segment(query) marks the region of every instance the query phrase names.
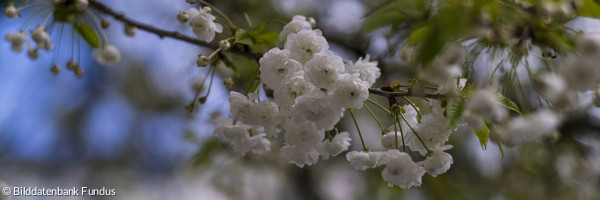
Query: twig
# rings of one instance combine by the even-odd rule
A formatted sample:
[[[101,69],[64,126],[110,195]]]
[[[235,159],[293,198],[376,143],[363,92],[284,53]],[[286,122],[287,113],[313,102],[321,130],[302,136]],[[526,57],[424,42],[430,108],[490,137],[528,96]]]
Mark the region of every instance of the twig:
[[[176,31],[169,31],[158,28],[154,26],[142,23],[134,20],[128,17],[121,13],[119,13],[102,3],[97,0],[89,0],[89,4],[94,8],[103,13],[111,16],[118,20],[130,25],[134,26],[140,29],[153,33],[157,35],[161,38],[168,37],[186,42],[192,44],[208,48],[215,50],[219,48],[218,44],[214,44],[205,42],[195,38],[185,35]],[[409,92],[387,92],[382,90],[378,88],[370,88],[369,91],[371,94],[383,96],[388,97],[396,97],[409,96],[416,97],[433,98],[437,98],[444,97],[443,95],[435,94],[430,94],[416,95]],[[239,48],[232,48],[228,50],[228,51],[245,56],[252,59],[257,59],[261,58],[256,54]]]
[[[369,92],[372,94],[378,95],[386,97],[420,97],[434,99],[440,98],[444,98],[446,97],[445,95],[437,94],[414,94],[410,92],[390,92],[384,91],[378,88],[369,88]]]
[[[153,33],[157,35],[161,38],[168,37],[183,41],[215,50],[219,48],[218,44],[214,44],[205,42],[195,38],[185,35],[176,31],[169,31],[161,29],[151,25],[141,23],[130,18],[121,13],[119,13],[102,3],[96,0],[89,0],[89,5],[101,12],[111,16],[118,20],[130,25],[134,26],[140,29]],[[253,59],[257,58],[257,55],[253,53],[240,50],[236,48],[231,48],[230,51]]]

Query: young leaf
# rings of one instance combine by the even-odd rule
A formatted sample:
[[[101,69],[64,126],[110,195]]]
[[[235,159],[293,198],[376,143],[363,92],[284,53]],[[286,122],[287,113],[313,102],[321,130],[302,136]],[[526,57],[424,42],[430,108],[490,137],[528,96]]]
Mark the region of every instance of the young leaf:
[[[235,33],[235,39],[234,43],[238,43],[248,45],[253,45],[255,44],[253,39],[249,33],[249,32],[243,29],[238,29]]]
[[[86,23],[85,22],[81,22],[79,23],[75,23],[74,25],[75,29],[79,35],[81,35],[84,40],[92,47],[97,49],[100,45],[100,41],[93,28]]]
[[[521,111],[520,110],[516,104],[513,101],[506,97],[501,94],[498,93],[497,96],[498,99],[500,104],[501,104],[507,108],[516,112],[522,115]]]
[[[502,157],[502,161],[503,160],[505,153],[504,153],[502,145],[500,141],[497,141],[497,144],[501,153]]]
[[[583,0],[581,3],[580,9],[577,12],[578,15],[585,17],[600,18],[600,5],[592,0]]]
[[[456,98],[458,99],[451,100],[446,106],[445,114],[448,121],[448,128],[453,128],[458,126],[462,124],[462,113],[464,109],[464,101],[460,98]]]
[[[478,138],[481,146],[483,150],[486,150],[487,146],[487,144],[489,136],[489,130],[486,124],[484,123],[482,126],[481,130],[477,130],[473,129],[472,130]]]

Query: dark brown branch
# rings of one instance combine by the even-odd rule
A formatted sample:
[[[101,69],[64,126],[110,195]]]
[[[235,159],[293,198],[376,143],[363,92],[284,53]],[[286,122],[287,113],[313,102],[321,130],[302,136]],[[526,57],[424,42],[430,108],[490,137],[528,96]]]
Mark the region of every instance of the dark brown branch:
[[[378,88],[369,88],[369,92],[372,94],[378,95],[390,98],[391,97],[419,97],[428,98],[432,99],[445,98],[445,95],[437,94],[414,94],[410,92],[390,92],[384,91]]]
[[[168,37],[186,42],[192,44],[208,48],[215,50],[218,48],[218,45],[205,42],[200,40],[180,33],[176,31],[169,31],[161,29],[151,25],[141,23],[130,18],[121,13],[119,13],[102,3],[96,0],[89,0],[90,6],[96,9],[101,12],[111,16],[118,20],[130,25],[134,26],[140,29],[153,33],[157,35],[161,38]],[[257,58],[257,55],[253,53],[240,50],[236,48],[231,48],[229,51],[254,59]]]

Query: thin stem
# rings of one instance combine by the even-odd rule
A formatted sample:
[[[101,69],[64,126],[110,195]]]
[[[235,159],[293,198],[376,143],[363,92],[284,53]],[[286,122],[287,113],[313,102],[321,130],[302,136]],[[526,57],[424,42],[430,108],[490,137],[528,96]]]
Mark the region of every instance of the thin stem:
[[[368,147],[366,147],[361,131],[359,126],[357,122],[354,114],[353,113],[353,109],[349,109],[349,111],[355,124],[360,137],[363,148],[364,151],[368,151],[369,150]]]
[[[380,128],[381,128],[382,134],[383,135],[385,134],[385,130],[381,124],[372,111],[367,105],[363,103],[363,105],[367,110],[373,118],[377,123]]]
[[[400,129],[402,141],[403,149],[404,152],[406,152],[406,147],[405,140],[403,132],[400,121],[398,117],[399,112],[395,112],[395,122],[393,123],[398,124],[399,129]],[[396,143],[397,141],[397,133],[396,135]]]
[[[401,97],[406,101],[414,108],[417,113],[420,119],[421,117],[422,119],[422,114],[419,109],[411,100],[406,97]]]
[[[399,148],[397,135],[398,129],[398,124],[396,119],[397,117],[396,118],[396,114],[394,111],[393,115],[394,119],[394,129],[395,139],[394,137],[395,143],[395,148],[397,149]]]
[[[411,130],[416,136],[422,145],[424,146],[428,153],[430,152],[429,148],[427,146],[419,135],[410,124],[405,118],[402,113],[399,113],[402,118],[404,121],[408,126]]]
[[[429,99],[445,98],[445,95],[437,94],[413,94],[410,92],[392,92],[384,91],[378,88],[369,88],[369,92],[372,94],[374,94],[386,97],[400,97],[405,96],[416,97],[431,98]]]
[[[50,2],[48,1],[43,1],[45,2],[35,3],[29,4],[21,6],[22,7],[17,7],[18,10],[21,11],[25,9],[39,6],[46,4],[50,4]]]
[[[157,28],[155,26],[146,24],[133,20],[121,13],[119,13],[102,3],[97,0],[88,0],[91,7],[96,9],[100,12],[104,13],[113,17],[118,20],[136,27],[140,29],[157,35],[161,38],[168,37],[186,42],[192,44],[212,49],[217,49],[219,44],[208,43],[193,37],[187,36],[176,31],[169,31]],[[256,54],[233,48],[228,51],[250,58],[255,59],[259,58]]]
[[[367,101],[373,104],[382,110],[388,113],[388,114],[392,114],[393,113],[389,110],[385,108],[376,102],[370,99],[367,99]]]
[[[212,86],[214,78],[214,75],[216,71],[216,66],[215,69],[214,68],[211,74],[211,78],[209,84],[208,90],[206,95],[203,97],[208,97],[208,96],[210,93]]]
[[[46,16],[41,24],[41,26],[44,26],[49,19],[52,15],[54,10],[52,8],[50,11]]]
[[[108,38],[106,34],[99,24],[101,20],[100,21],[98,17],[97,19],[95,12],[94,12],[90,9],[86,9],[85,13],[83,14],[87,14],[95,28],[95,32],[101,36],[101,42],[102,40],[103,44],[107,44],[109,43]]]

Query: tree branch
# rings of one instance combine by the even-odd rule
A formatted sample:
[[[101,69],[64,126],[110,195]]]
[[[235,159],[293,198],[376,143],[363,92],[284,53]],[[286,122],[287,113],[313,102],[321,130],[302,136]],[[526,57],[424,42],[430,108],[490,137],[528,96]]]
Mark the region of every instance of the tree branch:
[[[379,88],[369,88],[369,92],[372,94],[378,95],[390,98],[391,97],[418,97],[434,99],[440,98],[444,98],[445,96],[446,95],[436,94],[414,94],[410,92],[391,92],[385,91]]]
[[[121,13],[119,13],[102,3],[96,0],[89,0],[90,6],[96,9],[101,12],[111,16],[118,20],[130,25],[134,26],[140,29],[157,35],[161,38],[168,37],[186,42],[192,44],[216,50],[219,46],[215,44],[208,43],[192,37],[182,34],[176,31],[169,31],[161,29],[151,25],[141,23],[130,18]],[[227,50],[253,59],[259,58],[256,54],[235,48]]]
[[[176,31],[169,31],[161,29],[151,25],[141,23],[130,18],[121,13],[119,13],[102,3],[97,0],[89,0],[89,4],[94,8],[103,13],[111,16],[118,20],[130,25],[134,26],[140,29],[157,35],[161,38],[168,37],[186,42],[192,44],[212,49],[213,50],[219,48],[217,44],[211,44],[189,36],[187,36]],[[369,88],[369,93],[386,97],[400,97],[404,96],[409,97],[417,97],[430,98],[434,99],[436,98],[445,97],[443,95],[435,94],[425,94],[421,95],[413,94],[409,92],[390,92],[384,91],[378,88]],[[228,50],[228,51],[245,56],[252,59],[259,59],[260,57],[256,54],[249,52],[244,49],[236,48],[232,48]],[[357,49],[352,48],[356,53]]]

